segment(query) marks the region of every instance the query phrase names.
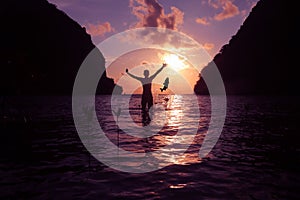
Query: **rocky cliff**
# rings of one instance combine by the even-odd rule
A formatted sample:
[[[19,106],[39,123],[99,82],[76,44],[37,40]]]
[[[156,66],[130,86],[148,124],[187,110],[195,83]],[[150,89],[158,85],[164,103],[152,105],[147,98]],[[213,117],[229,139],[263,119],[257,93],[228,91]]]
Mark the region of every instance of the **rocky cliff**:
[[[250,14],[238,31],[236,35],[232,37],[229,43],[223,46],[219,53],[214,57],[213,61],[217,66],[222,76],[225,86],[227,94],[271,95],[290,95],[299,94],[298,84],[299,80],[296,70],[296,66],[290,62],[294,59],[292,55],[297,51],[296,41],[298,36],[296,33],[296,23],[292,23],[296,18],[292,16],[294,13],[292,3],[284,0],[260,0],[252,10]],[[204,80],[200,78],[194,88],[195,94],[209,94]],[[209,63],[200,74],[208,73],[212,67],[212,63]]]
[[[44,0],[34,0],[20,1],[12,0],[2,2],[0,8],[1,35],[0,40],[0,60],[1,64],[0,73],[0,91],[2,95],[6,94],[17,95],[48,95],[57,94],[70,95],[77,72],[81,64],[90,51],[95,47],[85,29],[53,5]],[[104,74],[100,81],[98,89],[98,94],[107,94],[111,93],[115,85],[113,80],[109,78]],[[104,59],[100,52],[99,53],[99,59]],[[123,89],[117,86],[120,92]]]

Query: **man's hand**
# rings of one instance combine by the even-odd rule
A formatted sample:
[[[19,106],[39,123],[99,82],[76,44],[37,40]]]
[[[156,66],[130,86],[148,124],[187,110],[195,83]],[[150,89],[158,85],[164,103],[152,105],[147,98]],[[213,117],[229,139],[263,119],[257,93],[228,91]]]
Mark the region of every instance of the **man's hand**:
[[[128,73],[128,69],[126,67],[126,73]]]

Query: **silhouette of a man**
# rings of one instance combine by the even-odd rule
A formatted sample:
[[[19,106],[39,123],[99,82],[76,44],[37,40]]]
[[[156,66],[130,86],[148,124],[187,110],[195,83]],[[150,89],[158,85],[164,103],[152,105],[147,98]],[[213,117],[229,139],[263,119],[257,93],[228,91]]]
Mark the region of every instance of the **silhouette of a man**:
[[[138,77],[132,74],[126,68],[126,73],[131,77],[140,81],[143,87],[143,91],[141,103],[142,105],[142,111],[146,111],[146,107],[148,104],[148,110],[150,109],[153,104],[153,98],[151,90],[152,81],[163,69],[163,68],[167,66],[167,64],[163,64],[163,66],[151,76],[149,76],[149,70],[144,70],[144,78],[142,77]]]

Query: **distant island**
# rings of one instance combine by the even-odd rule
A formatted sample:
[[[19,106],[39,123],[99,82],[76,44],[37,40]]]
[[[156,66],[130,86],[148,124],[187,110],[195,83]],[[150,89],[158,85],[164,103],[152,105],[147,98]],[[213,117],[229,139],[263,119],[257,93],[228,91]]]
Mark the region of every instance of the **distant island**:
[[[81,64],[85,58],[95,47],[85,29],[69,17],[63,12],[57,9],[55,5],[49,3],[45,0],[30,0],[24,1],[10,0],[1,3],[0,14],[1,25],[0,50],[0,60],[1,64],[0,79],[0,90],[2,95],[71,95],[75,78]],[[117,91],[122,94],[122,88],[114,83],[113,79],[107,77],[105,72],[99,82],[99,86],[97,90],[97,94],[111,94],[114,88],[117,87]],[[99,59],[104,59],[102,55],[99,50]],[[99,66],[100,69],[106,66]]]
[[[295,46],[298,35],[296,37],[296,25],[295,18],[291,17],[292,11],[291,12],[292,3],[284,0],[260,0],[252,10],[250,14],[235,36],[233,36],[229,43],[223,46],[218,54],[214,57],[213,61],[217,66],[222,76],[225,85],[226,93],[230,95],[293,95],[299,95],[298,82],[299,78],[296,72],[296,65],[291,63],[293,52],[297,51]],[[201,77],[193,89],[196,94],[209,95],[205,82]],[[213,63],[209,63],[200,74],[209,73]],[[214,87],[218,87],[216,84]]]

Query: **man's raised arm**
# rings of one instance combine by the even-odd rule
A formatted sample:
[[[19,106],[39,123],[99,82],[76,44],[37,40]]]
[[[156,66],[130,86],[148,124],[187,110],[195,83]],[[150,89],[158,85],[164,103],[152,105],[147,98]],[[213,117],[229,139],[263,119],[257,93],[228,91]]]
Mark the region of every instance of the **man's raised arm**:
[[[134,75],[129,72],[127,68],[126,70],[126,73],[131,77],[140,81],[142,78]]]
[[[155,78],[163,69],[163,68],[167,66],[167,65],[165,62],[162,67],[151,76],[151,78]]]

